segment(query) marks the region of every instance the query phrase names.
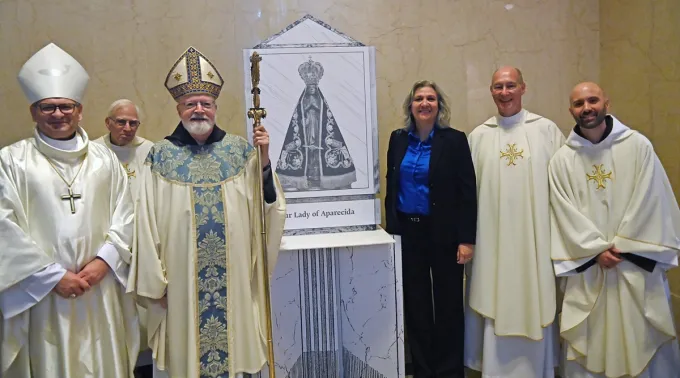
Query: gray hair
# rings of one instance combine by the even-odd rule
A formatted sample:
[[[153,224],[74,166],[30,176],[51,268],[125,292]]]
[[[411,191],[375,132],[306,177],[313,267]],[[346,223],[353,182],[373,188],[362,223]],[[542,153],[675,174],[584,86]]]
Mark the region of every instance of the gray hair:
[[[130,100],[126,99],[120,99],[115,101],[109,106],[107,118],[112,118],[117,110],[125,106],[134,106],[138,118],[141,118],[141,113],[139,107]]]
[[[438,85],[433,81],[425,80],[421,80],[414,83],[408,95],[407,95],[403,104],[404,120],[404,125],[407,130],[415,126],[415,122],[411,110],[411,105],[416,92],[423,87],[429,87],[433,89],[437,95],[438,103],[437,125],[441,127],[450,127],[450,106],[449,108],[447,97]]]

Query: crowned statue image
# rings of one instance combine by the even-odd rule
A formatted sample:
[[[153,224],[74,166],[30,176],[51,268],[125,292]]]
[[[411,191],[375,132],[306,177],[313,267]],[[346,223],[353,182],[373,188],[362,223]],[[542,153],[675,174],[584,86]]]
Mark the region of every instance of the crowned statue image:
[[[280,156],[277,163],[276,171],[285,192],[319,190],[350,189],[352,183],[356,181],[356,170],[347,146],[329,106],[319,87],[319,82],[323,76],[324,72],[323,66],[318,62],[313,61],[311,57],[298,67],[298,72],[306,86],[297,103],[287,130]]]

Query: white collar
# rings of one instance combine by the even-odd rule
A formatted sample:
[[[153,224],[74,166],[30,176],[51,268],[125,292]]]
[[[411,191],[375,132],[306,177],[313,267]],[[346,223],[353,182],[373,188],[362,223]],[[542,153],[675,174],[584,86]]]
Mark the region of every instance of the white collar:
[[[78,127],[76,131],[77,136],[67,141],[61,141],[50,138],[39,132],[37,125],[34,129],[34,137],[33,139],[37,149],[50,158],[62,160],[75,159],[87,153],[89,145],[89,138],[83,127]]]
[[[514,125],[511,123],[505,124],[505,119],[513,120],[515,116],[516,117],[522,117],[521,121],[525,123],[530,123],[542,119],[543,117],[537,114],[532,113],[528,110],[522,109],[523,110],[514,115],[510,117],[503,117],[499,115],[493,116],[483,123],[483,125],[494,127],[499,126],[500,121],[503,120],[503,126]],[[515,124],[519,122],[515,122]]]
[[[524,119],[527,112],[523,109],[522,108],[519,112],[511,116],[507,117],[501,115],[497,115],[497,121],[499,126],[509,126],[517,124],[522,123],[523,119]]]
[[[136,135],[135,136],[131,142],[124,146],[118,146],[112,143],[111,141],[111,137],[110,133],[108,133],[104,135],[103,139],[105,142],[109,147],[126,148],[133,148],[138,146],[142,144],[145,140],[145,139]]]
[[[68,151],[75,151],[83,147],[84,143],[80,134],[76,132],[73,138],[66,140],[59,140],[51,138],[39,131],[38,132],[40,137],[46,144],[59,150]]]

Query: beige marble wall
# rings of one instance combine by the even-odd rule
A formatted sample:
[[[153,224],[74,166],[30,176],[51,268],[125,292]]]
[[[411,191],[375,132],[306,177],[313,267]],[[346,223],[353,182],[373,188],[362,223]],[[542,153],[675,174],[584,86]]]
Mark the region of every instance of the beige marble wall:
[[[244,113],[242,49],[251,47],[308,13],[356,39],[377,48],[377,84],[381,155],[385,155],[388,133],[400,125],[400,105],[411,84],[418,79],[429,78],[438,81],[449,94],[457,128],[468,131],[491,115],[495,109],[488,92],[490,76],[497,64],[512,64],[521,67],[528,83],[526,107],[553,119],[566,129],[572,123],[566,110],[568,90],[576,82],[583,79],[597,80],[599,71],[598,9],[591,0],[458,0],[248,0],[234,1],[210,0],[193,2],[181,1],[100,0],[67,2],[48,0],[2,0],[0,7],[0,114],[6,115],[1,124],[0,147],[30,135],[32,127],[27,105],[16,79],[16,74],[26,59],[51,40],[77,58],[92,76],[84,104],[84,125],[93,138],[103,134],[105,112],[111,102],[124,96],[141,105],[144,115],[140,135],[156,140],[170,133],[178,122],[173,100],[163,87],[165,76],[177,57],[191,44],[207,55],[217,66],[227,83],[219,100],[218,124],[232,132],[244,135],[247,125]],[[262,98],[264,108],[268,99]]]
[[[680,80],[680,2],[676,0],[651,0],[647,1],[601,0],[601,81],[611,100],[611,111],[624,121],[650,138],[666,170],[678,198],[680,192]],[[680,329],[680,268],[669,273],[677,329]]]

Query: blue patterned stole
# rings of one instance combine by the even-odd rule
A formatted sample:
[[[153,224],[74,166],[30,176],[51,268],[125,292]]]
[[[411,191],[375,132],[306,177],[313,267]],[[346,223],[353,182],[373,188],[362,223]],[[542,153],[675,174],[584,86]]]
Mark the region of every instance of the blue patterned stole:
[[[227,205],[224,200],[223,183],[240,175],[244,171],[249,155],[256,150],[242,138],[228,133],[221,141],[206,145],[191,145],[177,146],[167,140],[159,141],[151,150],[145,163],[151,166],[152,172],[167,181],[192,187],[192,202],[194,213],[193,225],[195,230],[197,254],[195,271],[198,303],[192,304],[197,307],[198,321],[200,372],[200,378],[229,378],[229,354],[227,284],[229,243],[226,228],[225,210]],[[247,373],[243,377],[251,377]]]

